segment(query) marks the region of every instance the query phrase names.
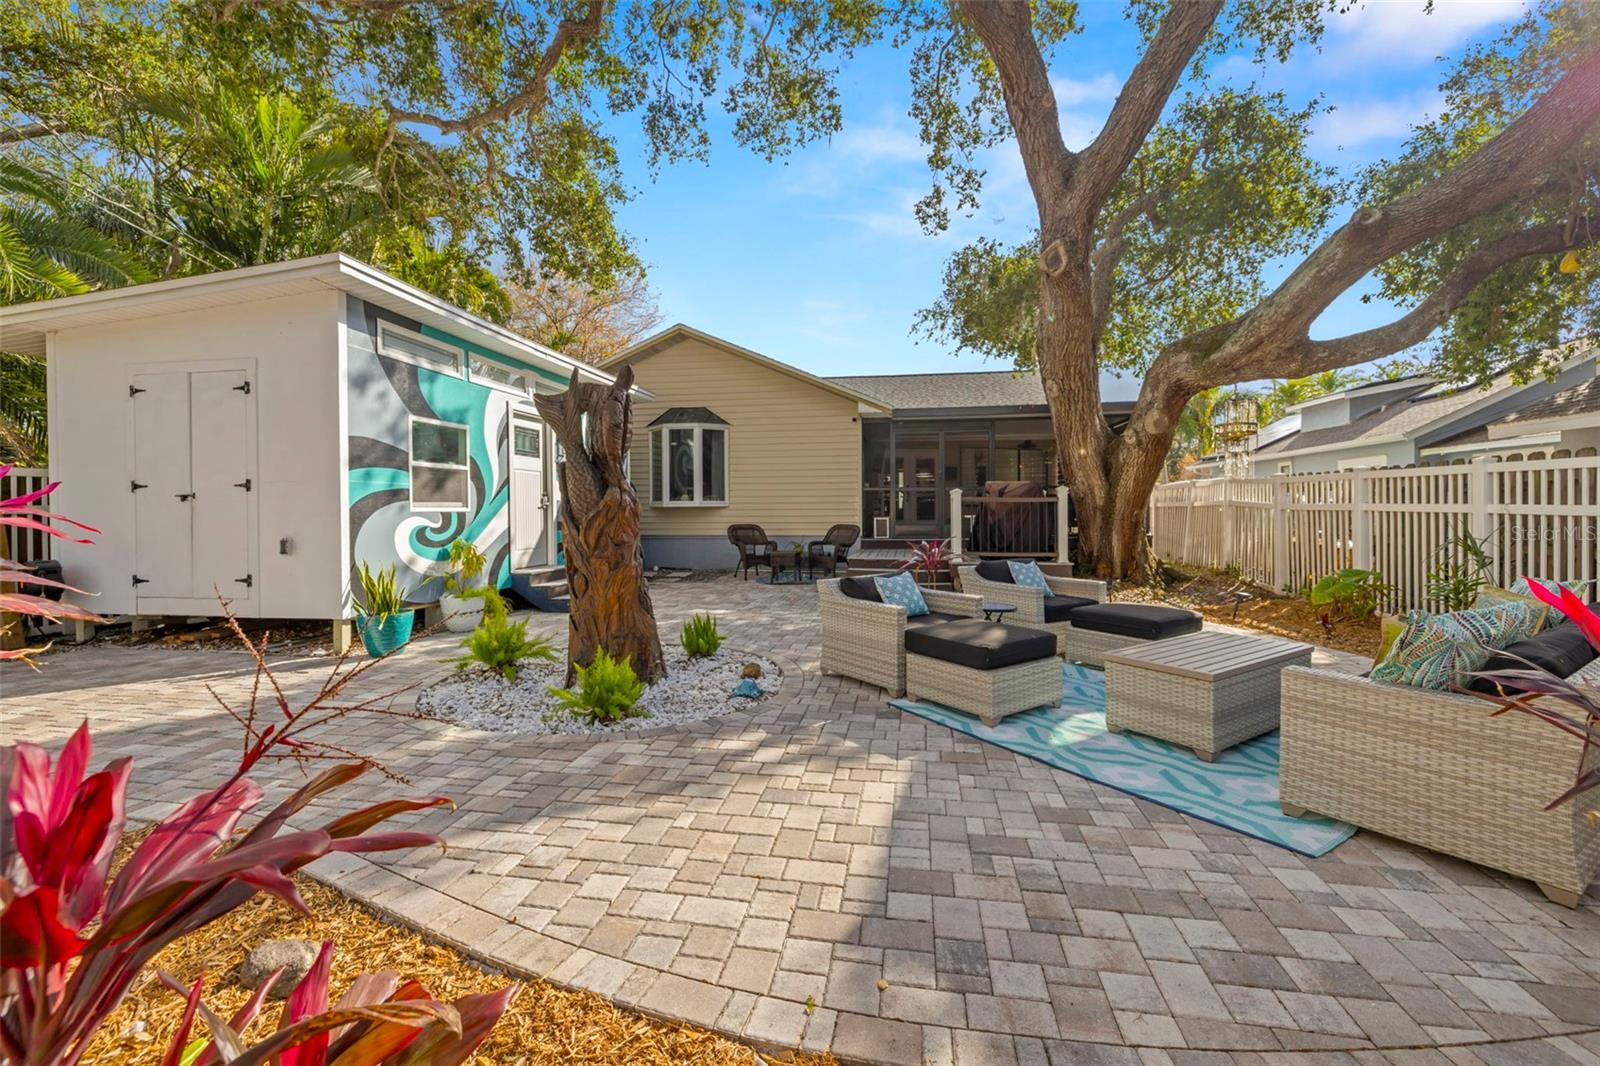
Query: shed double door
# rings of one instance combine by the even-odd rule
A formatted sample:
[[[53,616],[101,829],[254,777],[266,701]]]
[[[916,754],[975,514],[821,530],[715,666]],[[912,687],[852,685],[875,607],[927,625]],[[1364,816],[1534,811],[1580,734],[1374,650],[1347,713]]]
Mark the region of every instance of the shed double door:
[[[132,576],[138,610],[150,613],[173,613],[188,608],[200,613],[216,613],[218,592],[247,613],[256,588],[251,563],[251,525],[255,431],[251,373],[244,369],[166,370],[134,375],[129,394],[135,409],[132,488],[135,504],[135,570]]]

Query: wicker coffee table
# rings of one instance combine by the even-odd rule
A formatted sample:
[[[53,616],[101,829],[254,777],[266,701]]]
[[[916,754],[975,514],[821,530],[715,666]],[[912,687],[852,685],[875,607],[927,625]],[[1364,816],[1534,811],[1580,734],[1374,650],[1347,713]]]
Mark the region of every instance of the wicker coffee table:
[[[1312,647],[1308,644],[1267,637],[1215,631],[1203,631],[1106,653],[1106,726],[1111,732],[1132,731],[1193,749],[1200,759],[1212,762],[1220,751],[1279,728],[1280,673],[1288,665],[1309,665]]]

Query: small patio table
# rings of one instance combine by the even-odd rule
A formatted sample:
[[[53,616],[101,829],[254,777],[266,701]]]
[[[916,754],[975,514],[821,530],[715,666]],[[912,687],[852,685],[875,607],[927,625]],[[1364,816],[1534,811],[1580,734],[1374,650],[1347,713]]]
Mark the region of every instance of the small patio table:
[[[980,608],[986,620],[993,622],[1003,621],[1004,615],[1017,610],[1015,605],[1007,603],[984,601]]]
[[[1137,645],[1106,653],[1106,726],[1110,732],[1132,731],[1193,749],[1199,758],[1210,763],[1223,750],[1279,728],[1281,670],[1290,665],[1309,665],[1312,648],[1309,644],[1247,634],[1205,630],[1190,634]]]
[[[772,572],[772,584],[781,583],[785,570],[793,574],[791,583],[800,583],[802,579],[801,567],[805,559],[805,553],[797,550],[776,550],[768,553],[769,566]]]

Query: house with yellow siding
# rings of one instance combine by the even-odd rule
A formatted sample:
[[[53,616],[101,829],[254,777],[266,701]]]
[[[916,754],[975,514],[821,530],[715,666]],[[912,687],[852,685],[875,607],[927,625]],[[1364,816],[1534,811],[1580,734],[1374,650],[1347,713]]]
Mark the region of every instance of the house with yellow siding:
[[[1026,481],[1048,491],[1061,482],[1048,408],[1038,373],[1009,370],[930,374],[821,377],[681,323],[640,342],[602,366],[609,373],[631,364],[639,386],[654,398],[635,402],[631,473],[640,499],[646,563],[653,566],[723,569],[732,567],[737,556],[725,533],[730,524],[757,523],[781,546],[816,539],[837,522],[859,525],[870,545],[887,547],[950,536],[952,488],[974,497],[994,481]],[[1126,420],[1128,404],[1107,403],[1105,415],[1114,427]]]

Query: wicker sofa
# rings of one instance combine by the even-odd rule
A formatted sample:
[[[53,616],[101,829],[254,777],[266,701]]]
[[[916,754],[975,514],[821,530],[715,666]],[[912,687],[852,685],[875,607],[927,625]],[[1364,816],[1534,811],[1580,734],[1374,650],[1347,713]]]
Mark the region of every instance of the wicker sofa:
[[[866,577],[818,580],[817,587],[822,629],[821,672],[847,676],[885,689],[892,697],[904,696],[906,685],[905,633],[908,627],[936,624],[960,618],[980,618],[980,596],[923,588],[923,594],[932,614],[910,619],[902,607],[847,595],[841,586],[847,581],[870,582]]]
[[[1530,880],[1552,901],[1573,908],[1600,871],[1600,824],[1591,824],[1584,812],[1600,807],[1600,789],[1591,790],[1555,810],[1543,809],[1571,786],[1581,758],[1587,766],[1600,762],[1600,749],[1583,749],[1582,741],[1527,715],[1513,713],[1492,717],[1492,704],[1469,695],[1404,688],[1320,668],[1290,667],[1282,673],[1280,798],[1285,814],[1318,813]],[[1600,683],[1600,659],[1574,673],[1574,678]]]
[[[1047,576],[1050,592],[984,576],[985,571],[998,577],[999,571],[990,561],[978,564],[958,567],[962,592],[977,595],[981,601],[1010,604],[1017,610],[1004,618],[1007,623],[1051,632],[1057,637],[1057,654],[1064,654],[1070,624],[1064,617],[1072,608],[1091,602],[1106,602],[1107,590],[1106,582],[1080,578]],[[993,561],[1004,568],[1004,561]]]

